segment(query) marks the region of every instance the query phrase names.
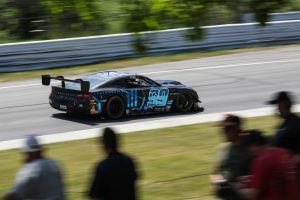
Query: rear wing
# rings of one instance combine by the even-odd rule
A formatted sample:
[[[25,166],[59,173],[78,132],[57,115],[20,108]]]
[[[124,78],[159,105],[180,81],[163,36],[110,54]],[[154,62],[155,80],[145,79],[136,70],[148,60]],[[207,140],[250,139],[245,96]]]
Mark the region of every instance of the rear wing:
[[[49,75],[42,75],[42,84],[47,86],[50,85],[51,79],[56,80],[58,80],[62,82],[62,88],[65,88],[65,82],[69,82],[78,83],[81,85],[81,91],[85,93],[89,92],[90,88],[90,84],[89,81],[84,81],[81,79],[72,80],[70,79],[66,79],[62,76],[52,77]]]

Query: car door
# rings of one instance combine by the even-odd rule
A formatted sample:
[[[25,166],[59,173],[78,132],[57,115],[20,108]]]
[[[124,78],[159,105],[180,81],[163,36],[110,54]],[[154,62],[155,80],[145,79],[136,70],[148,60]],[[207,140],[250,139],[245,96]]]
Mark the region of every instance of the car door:
[[[135,76],[128,77],[130,78],[125,79],[126,84],[127,100],[127,114],[136,114],[145,112],[145,106],[147,102],[147,91],[148,91],[150,87],[147,85],[143,85],[141,82],[139,77]]]
[[[145,89],[144,90],[146,94],[146,101],[145,106],[146,110],[153,112],[160,112],[167,111],[166,108],[166,107],[168,104],[169,93],[169,89],[166,87],[164,87],[152,80],[146,77],[141,76],[139,82],[140,80],[141,87]]]

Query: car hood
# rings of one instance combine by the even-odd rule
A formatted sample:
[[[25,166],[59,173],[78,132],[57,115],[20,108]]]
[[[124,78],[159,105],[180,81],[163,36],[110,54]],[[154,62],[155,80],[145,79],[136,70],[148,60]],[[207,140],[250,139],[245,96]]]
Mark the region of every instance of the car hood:
[[[185,86],[183,84],[177,81],[169,80],[154,80],[164,86]]]

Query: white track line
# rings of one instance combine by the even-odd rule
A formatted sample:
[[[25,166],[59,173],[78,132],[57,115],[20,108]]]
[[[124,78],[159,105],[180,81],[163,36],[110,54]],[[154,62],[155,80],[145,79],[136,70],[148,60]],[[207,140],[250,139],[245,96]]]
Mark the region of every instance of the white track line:
[[[293,60],[284,60],[270,61],[258,62],[246,63],[234,64],[224,65],[214,66],[204,67],[192,68],[176,69],[172,70],[158,71],[150,72],[140,73],[143,74],[150,74],[167,73],[174,72],[191,71],[206,70],[213,69],[228,68],[232,67],[245,66],[259,65],[268,64],[285,63],[295,62],[299,62],[300,60],[300,59],[297,59]]]
[[[300,62],[300,59],[294,59],[290,60],[281,60],[269,61],[259,62],[243,63],[224,65],[210,66],[206,67],[188,68],[181,69],[167,70],[158,71],[139,73],[144,75],[151,74],[170,73],[174,72],[191,71],[206,70],[215,69],[226,68],[244,66],[250,66],[257,65],[270,64],[283,63]],[[42,84],[40,83],[32,83],[34,84],[18,85],[12,86],[0,87],[0,90],[5,89],[10,89],[22,87],[37,86]]]
[[[219,121],[223,118],[225,114],[229,113],[233,114],[238,115],[244,118],[249,117],[254,117],[271,115],[275,112],[273,107],[267,107],[265,108],[253,109],[247,110],[227,112],[216,113],[210,114],[202,114],[202,113],[180,116],[169,117],[162,119],[158,119],[145,122],[128,123],[126,124],[111,126],[111,127],[116,129],[120,133],[125,133],[141,131],[156,129],[187,125]],[[49,135],[39,136],[41,143],[46,144],[79,140],[98,137],[102,133],[103,128],[95,128],[86,130],[76,131],[54,134]],[[17,140],[0,141],[0,151],[18,148],[20,148],[22,144],[23,140],[21,139],[15,139]],[[293,107],[295,112],[300,112],[300,104]]]
[[[41,86],[42,85],[41,81],[40,83],[36,83],[28,84],[20,85],[10,86],[0,87],[0,91],[2,89],[10,89],[23,87],[36,86]],[[55,84],[60,82],[57,81],[53,81],[55,82],[50,82],[54,84]]]
[[[34,83],[32,84],[19,85],[13,86],[0,87],[0,89],[5,89],[18,88],[23,87],[34,86],[41,85],[41,83]]]

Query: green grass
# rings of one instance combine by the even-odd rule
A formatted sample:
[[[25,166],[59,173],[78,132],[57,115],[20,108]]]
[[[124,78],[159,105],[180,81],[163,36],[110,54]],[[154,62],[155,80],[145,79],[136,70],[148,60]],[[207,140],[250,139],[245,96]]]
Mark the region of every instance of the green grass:
[[[172,55],[158,56],[145,57],[128,59],[119,60],[107,62],[91,65],[70,67],[52,69],[47,69],[31,71],[24,72],[4,73],[0,73],[0,82],[18,81],[32,79],[40,78],[41,74],[61,75],[68,76],[85,74],[86,73],[95,72],[103,70],[109,70],[120,69],[128,67],[141,66],[149,64],[154,64],[179,61],[193,59],[224,55],[226,55],[238,53],[255,51],[266,50],[277,48],[281,48],[284,46],[273,46],[269,47],[261,47],[226,50],[207,52],[185,53]],[[298,44],[294,45],[286,45],[283,47],[298,46]]]
[[[135,158],[138,164],[141,177],[139,184],[139,191],[141,199],[146,200],[163,200],[186,199],[214,199],[211,193],[207,175],[213,170],[216,147],[223,139],[222,135],[215,125],[215,123],[208,123],[147,131],[126,134],[121,136],[122,150]],[[65,178],[69,199],[75,200],[86,199],[83,195],[86,190],[92,169],[96,162],[104,158],[96,139],[85,140],[47,145],[47,155],[60,161],[65,173]],[[1,151],[0,154],[1,159],[0,172],[1,176],[0,183],[0,194],[2,194],[11,187],[15,174],[21,166],[22,156],[17,150]],[[274,127],[277,122],[274,116],[251,118],[245,120],[245,127],[261,129],[267,133],[271,133]]]

